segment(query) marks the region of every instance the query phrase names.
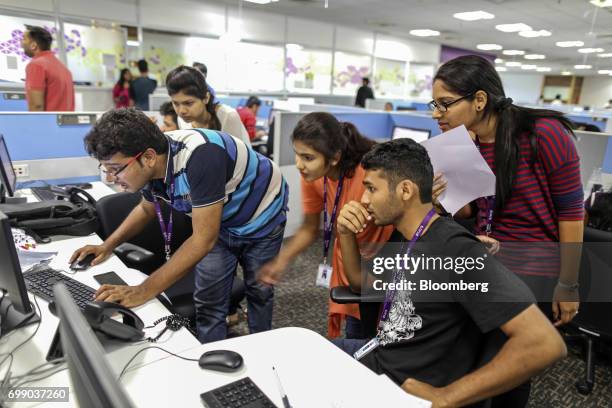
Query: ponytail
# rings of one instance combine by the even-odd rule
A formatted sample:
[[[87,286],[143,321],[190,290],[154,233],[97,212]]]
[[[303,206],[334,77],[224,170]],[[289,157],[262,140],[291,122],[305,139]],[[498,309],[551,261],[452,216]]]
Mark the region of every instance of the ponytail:
[[[353,176],[355,168],[359,165],[363,157],[376,143],[376,142],[363,136],[353,124],[349,122],[341,122],[341,132],[346,142],[345,149],[342,153],[339,165],[340,169],[340,173],[349,178]]]

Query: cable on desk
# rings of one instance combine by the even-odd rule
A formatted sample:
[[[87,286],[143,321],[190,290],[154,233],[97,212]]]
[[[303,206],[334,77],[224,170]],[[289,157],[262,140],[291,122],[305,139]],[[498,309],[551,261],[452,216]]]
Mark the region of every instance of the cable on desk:
[[[37,333],[41,325],[42,321],[42,314],[41,309],[37,301],[37,297],[33,295],[35,305],[38,311],[40,318],[34,331],[28,338],[18,345],[12,349],[2,361],[0,361],[0,368],[10,356],[10,362],[3,380],[0,386],[0,402],[3,402],[2,399],[4,395],[7,395],[8,388],[10,385],[10,375],[12,366],[14,359],[14,353],[20,348],[32,339]],[[19,326],[14,329],[15,331],[23,326]]]
[[[42,380],[52,376],[58,373],[67,369],[67,365],[66,365],[54,371],[49,374],[42,377],[34,378],[19,382],[16,384],[11,387],[16,388],[23,386],[25,384]]]
[[[118,380],[120,380],[126,371],[129,366],[132,362],[139,354],[148,349],[158,349],[167,353],[175,357],[188,361],[199,361],[199,359],[196,359],[184,357],[171,352],[162,348],[158,346],[149,346],[140,350],[133,355],[123,369],[119,375]]]

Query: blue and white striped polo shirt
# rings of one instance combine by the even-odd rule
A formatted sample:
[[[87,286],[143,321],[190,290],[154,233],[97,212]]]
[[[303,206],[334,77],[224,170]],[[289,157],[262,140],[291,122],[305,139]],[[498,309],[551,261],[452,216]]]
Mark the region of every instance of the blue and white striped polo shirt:
[[[145,200],[153,201],[153,194],[169,203],[170,182],[174,178],[175,186],[173,208],[190,216],[192,208],[203,207],[224,201],[221,228],[236,236],[258,238],[268,235],[273,229],[286,220],[288,196],[288,186],[277,165],[267,158],[256,152],[240,140],[224,132],[206,129],[185,129],[165,133],[169,146],[166,175],[164,180],[152,180],[142,191]]]

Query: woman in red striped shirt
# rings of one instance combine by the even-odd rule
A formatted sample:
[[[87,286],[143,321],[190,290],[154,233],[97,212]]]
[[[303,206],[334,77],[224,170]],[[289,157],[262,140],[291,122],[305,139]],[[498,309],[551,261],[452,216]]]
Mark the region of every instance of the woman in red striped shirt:
[[[433,89],[432,116],[437,120],[442,132],[465,124],[484,158],[496,175],[496,193],[494,197],[483,197],[469,204],[455,215],[461,218],[476,218],[475,233],[487,244],[502,248],[502,259],[509,268],[522,275],[542,301],[552,301],[552,310],[549,305],[544,312],[552,311],[552,319],[557,326],[569,322],[578,311],[577,276],[580,260],[580,245],[558,245],[558,243],[581,243],[583,238],[584,207],[578,154],[574,143],[571,122],[560,113],[552,110],[532,109],[516,106],[505,95],[501,80],[494,68],[486,59],[476,56],[463,56],[450,61],[441,66],[434,79]],[[434,186],[434,200],[445,189],[446,183],[441,176],[437,176]],[[542,282],[550,282],[551,275],[556,278],[547,295],[541,292]]]
[[[578,313],[578,274],[583,236],[584,207],[578,154],[574,143],[571,122],[559,112],[541,109],[532,109],[516,106],[505,94],[501,79],[490,62],[478,56],[463,56],[447,62],[440,67],[434,79],[433,88],[432,115],[443,132],[464,124],[482,155],[496,176],[495,196],[478,198],[454,215],[459,218],[476,218],[474,233],[495,252],[500,251],[497,255],[506,266],[521,276],[534,291],[542,309],[553,321],[556,327],[568,322]],[[496,408],[525,406],[531,386],[528,381],[513,391],[496,398],[493,403]],[[443,175],[437,175],[434,181],[433,197],[435,202],[446,186]]]

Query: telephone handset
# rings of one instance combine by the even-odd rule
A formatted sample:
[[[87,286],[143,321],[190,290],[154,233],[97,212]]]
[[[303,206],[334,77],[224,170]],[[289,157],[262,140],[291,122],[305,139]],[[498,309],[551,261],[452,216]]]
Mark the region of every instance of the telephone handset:
[[[105,302],[89,302],[84,309],[83,313],[94,332],[103,345],[106,340],[118,339],[117,340],[130,342],[140,340],[144,338],[144,323],[133,311],[117,303]],[[63,351],[61,347],[59,324],[47,354],[46,359],[48,361],[63,357]],[[119,313],[122,317],[122,321],[118,321],[112,318],[113,315]],[[50,305],[50,309],[54,315],[54,301]]]
[[[117,303],[105,302],[89,302],[85,307],[84,314],[91,327],[96,331],[103,333],[109,337],[125,341],[134,341],[141,340],[144,336],[144,323],[133,311]],[[115,314],[119,314],[122,318],[122,322],[116,320],[111,317]]]

